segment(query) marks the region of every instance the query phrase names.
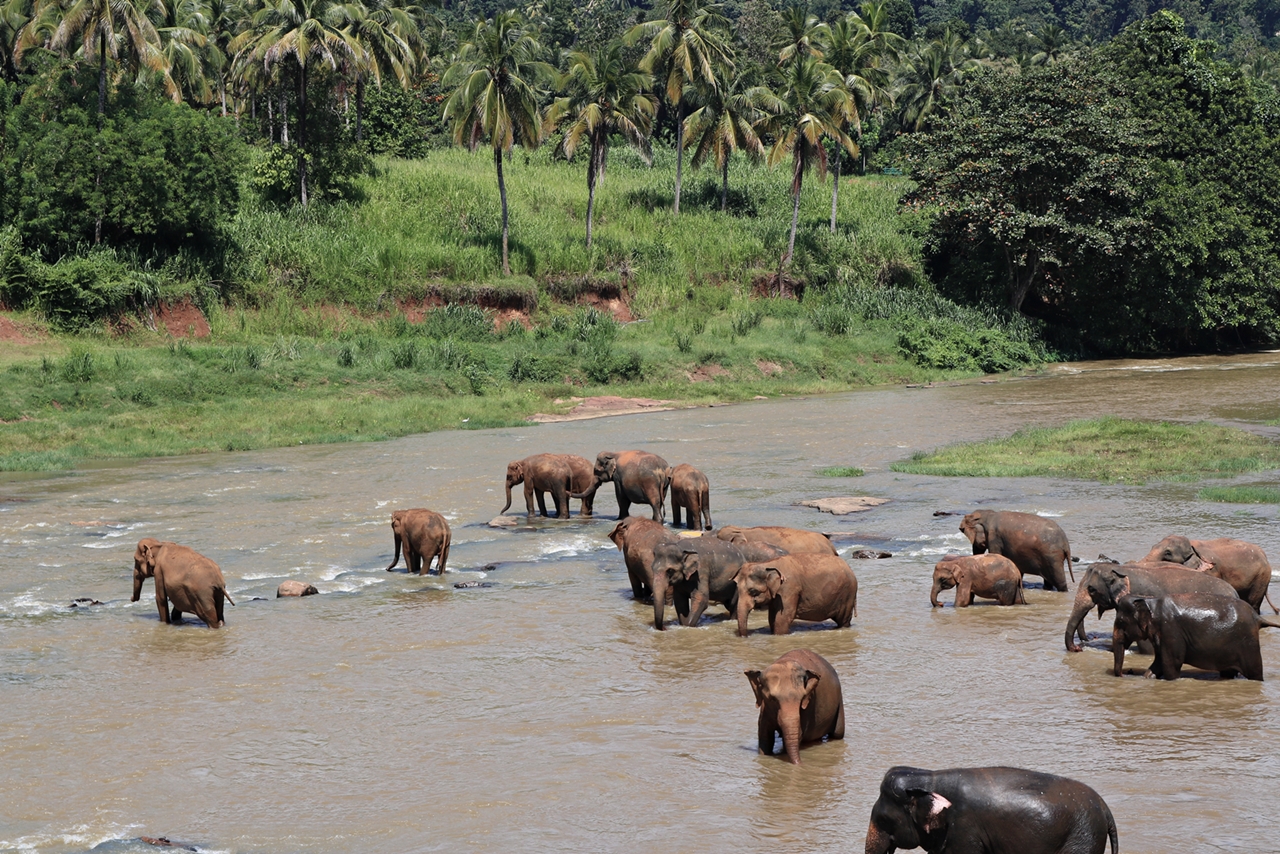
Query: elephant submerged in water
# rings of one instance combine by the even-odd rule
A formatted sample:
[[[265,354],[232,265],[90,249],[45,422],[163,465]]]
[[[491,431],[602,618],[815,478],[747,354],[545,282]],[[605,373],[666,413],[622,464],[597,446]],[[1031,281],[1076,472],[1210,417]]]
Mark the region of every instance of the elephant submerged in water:
[[[836,555],[837,550],[828,537],[819,532],[780,526],[739,527],[730,525],[720,528],[716,533],[717,538],[734,543],[764,543],[776,546],[793,555],[802,553]]]
[[[1272,570],[1265,554],[1259,546],[1240,540],[1225,538],[1210,540],[1191,540],[1183,536],[1172,535],[1165,538],[1155,545],[1149,553],[1137,562],[1142,565],[1163,562],[1179,564],[1193,570],[1203,571],[1222,579],[1231,585],[1241,599],[1247,601],[1258,613],[1265,598],[1269,603],[1268,590],[1272,575]],[[1278,615],[1280,611],[1272,604],[1272,608]]]
[[[800,764],[799,751],[802,745],[825,739],[844,739],[845,719],[841,686],[835,670],[826,659],[809,650],[799,649],[784,654],[766,669],[744,671],[753,689],[759,711],[758,726],[758,746],[761,754],[773,756],[776,734],[781,736],[786,757],[793,764]]]
[[[212,629],[224,626],[224,599],[236,605],[226,590],[225,580],[218,564],[188,547],[152,538],[144,538],[138,542],[135,552],[132,601],[139,602],[143,580],[154,577],[156,601],[161,621],[166,624],[179,621],[183,613],[193,613]]]
[[[1188,593],[1152,598],[1125,596],[1118,601],[1117,636],[1122,623],[1134,638],[1152,641],[1155,659],[1144,675],[1167,680],[1178,679],[1184,663],[1205,670],[1218,671],[1222,679],[1234,679],[1238,674],[1255,681],[1263,681],[1264,677],[1259,638],[1260,626],[1280,627],[1280,622],[1258,615],[1240,597],[1207,593]],[[1115,654],[1115,676],[1122,675],[1124,647],[1119,645]]]
[[[603,484],[613,482],[619,509],[618,520],[628,517],[631,503],[647,504],[652,507],[652,521],[665,522],[664,502],[671,482],[672,469],[664,459],[654,454],[642,451],[606,452],[599,453],[593,468],[593,478],[588,488],[570,494],[570,498],[590,500]]]
[[[736,574],[737,594],[736,610],[739,636],[747,637],[749,613],[756,608],[768,607],[770,631],[776,635],[789,634],[793,620],[820,621],[833,620],[839,628],[848,627],[856,611],[858,580],[849,565],[839,556],[814,554],[784,555],[761,562],[744,564]]]

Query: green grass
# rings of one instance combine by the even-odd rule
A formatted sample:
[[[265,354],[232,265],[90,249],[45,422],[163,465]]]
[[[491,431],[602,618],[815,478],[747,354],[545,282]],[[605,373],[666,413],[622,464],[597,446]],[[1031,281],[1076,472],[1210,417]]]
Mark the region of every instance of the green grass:
[[[1197,498],[1217,502],[1243,504],[1280,504],[1280,488],[1260,486],[1224,486],[1222,487],[1206,487],[1198,492]]]
[[[930,453],[916,453],[910,460],[892,464],[891,470],[908,473],[947,476],[986,477],[1044,476],[1111,482],[1141,483],[1152,480],[1188,480],[1280,468],[1280,444],[1240,430],[1205,423],[1183,424],[1138,421],[1106,417],[1075,421],[1058,428],[1026,428],[1006,438],[944,448]]]
[[[835,466],[821,469],[817,472],[820,476],[829,477],[859,477],[865,474],[864,470],[860,468],[848,466]]]

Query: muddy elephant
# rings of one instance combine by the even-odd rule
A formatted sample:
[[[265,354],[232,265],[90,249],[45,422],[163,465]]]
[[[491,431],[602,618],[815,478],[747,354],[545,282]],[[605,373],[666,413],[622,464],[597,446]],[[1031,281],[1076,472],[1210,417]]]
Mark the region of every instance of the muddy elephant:
[[[391,523],[394,536],[394,557],[386,571],[392,571],[399,562],[403,543],[405,562],[409,572],[424,575],[428,573],[432,560],[436,558],[436,574],[445,572],[451,540],[451,533],[448,523],[442,515],[426,508],[393,511]]]
[[[655,629],[664,629],[665,603],[669,589],[681,625],[695,626],[711,601],[722,603],[733,615],[738,590],[735,577],[743,564],[779,557],[785,554],[782,550],[766,544],[731,544],[716,538],[698,537],[656,546],[651,567]]]
[[[789,634],[794,619],[819,622],[831,619],[841,628],[848,627],[856,613],[857,579],[849,565],[839,556],[813,554],[785,555],[761,562],[744,564],[736,573],[737,595],[736,610],[739,636],[746,637],[748,633],[748,616],[753,609],[768,608],[770,631],[776,635]]]
[[[1264,675],[1259,640],[1259,626],[1280,627],[1280,623],[1269,617],[1261,617],[1240,597],[1203,593],[1188,593],[1153,598],[1124,596],[1117,602],[1118,624],[1122,618],[1136,629],[1137,637],[1152,642],[1155,658],[1144,676],[1170,680],[1177,679],[1184,664],[1205,670],[1218,671],[1222,679],[1234,679],[1238,674],[1255,681],[1263,681]],[[1122,649],[1116,653],[1115,675],[1122,674],[1123,653]]]
[[[655,547],[659,544],[679,542],[680,537],[660,523],[640,517],[627,517],[618,522],[608,536],[623,554],[634,597],[637,601],[652,596],[652,565]]]
[[[838,676],[828,661],[810,650],[798,649],[784,654],[763,671],[753,670],[744,671],[753,689],[759,711],[758,726],[758,746],[761,754],[774,756],[775,734],[781,736],[786,757],[793,764],[800,764],[799,751],[802,745],[818,742],[825,738],[835,740],[844,738],[845,722],[842,693]]]
[[[937,599],[940,591],[956,588],[955,608],[969,607],[975,597],[994,599],[1001,605],[1025,604],[1020,571],[1011,560],[1001,555],[985,554],[968,556],[948,556],[935,565],[930,601],[933,607],[943,607]]]
[[[746,528],[735,526],[724,526],[716,532],[716,536],[725,541],[737,543],[751,542],[764,543],[776,546],[791,554],[823,554],[834,555],[838,553],[831,541],[826,535],[818,532],[779,526],[765,526]]]
[[[702,472],[688,464],[682,464],[675,467],[671,472],[670,490],[672,513],[672,527],[679,527],[681,523],[681,508],[684,508],[685,526],[689,530],[701,528],[705,518],[705,530],[711,530],[713,526],[709,505],[709,481]]]
[[[663,522],[665,513],[664,503],[671,480],[671,468],[662,457],[643,451],[625,451],[621,452],[602,452],[597,456],[593,469],[593,476],[587,489],[571,493],[570,498],[590,500],[604,483],[613,482],[619,509],[618,520],[628,517],[631,503],[651,505],[653,521]]]
[[[572,492],[589,489],[593,480],[591,463],[581,456],[562,454],[537,454],[508,463],[505,479],[506,503],[500,513],[505,514],[512,504],[511,488],[523,482],[527,516],[533,517],[535,497],[539,513],[544,517],[548,516],[544,493],[551,493],[556,518],[566,519],[570,517],[569,496]],[[582,498],[580,516],[592,516],[592,496]]]
[[[143,538],[135,549],[132,601],[139,602],[143,580],[148,577],[154,577],[156,601],[161,621],[167,624],[181,620],[182,613],[193,613],[212,629],[224,626],[224,600],[235,604],[226,590],[225,580],[218,564],[188,547],[151,538]]]
[[[1116,564],[1101,562],[1089,566],[1078,586],[1072,612],[1065,631],[1064,641],[1068,651],[1078,652],[1082,648],[1073,641],[1077,632],[1083,642],[1086,638],[1083,628],[1083,618],[1095,604],[1100,618],[1106,611],[1115,609],[1117,600],[1123,596],[1158,597],[1170,594],[1198,592],[1234,595],[1234,589],[1222,579],[1175,564]]]
[[[1181,564],[1190,569],[1207,572],[1228,582],[1236,590],[1238,595],[1260,613],[1263,600],[1268,599],[1268,588],[1273,573],[1263,550],[1258,545],[1235,539],[1191,540],[1183,536],[1171,535],[1161,540],[1137,563],[1166,562]],[[1280,610],[1271,604],[1273,610],[1280,615]]]
[[[969,540],[975,555],[986,552],[1005,556],[1011,559],[1023,575],[1035,575],[1043,578],[1045,590],[1067,591],[1066,575],[1069,571],[1074,582],[1074,575],[1071,569],[1071,553],[1066,535],[1055,521],[1033,514],[1014,511],[980,510],[966,514],[959,529]]]
[[[1050,774],[1009,767],[965,768],[934,771],[897,765],[889,770],[881,782],[880,794],[872,810],[865,845],[865,854],[887,854],[897,849],[923,848],[931,854],[1104,854],[1109,839],[1111,854],[1118,852],[1118,834],[1111,810],[1094,789],[1080,782]]]

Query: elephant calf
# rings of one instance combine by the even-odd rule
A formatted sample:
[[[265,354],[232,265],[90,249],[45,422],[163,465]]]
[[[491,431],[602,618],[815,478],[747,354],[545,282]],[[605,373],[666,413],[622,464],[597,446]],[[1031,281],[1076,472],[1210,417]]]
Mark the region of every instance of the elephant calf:
[[[836,555],[838,552],[828,537],[822,533],[780,526],[765,526],[746,528],[735,526],[724,526],[715,533],[718,538],[732,543],[744,543],[749,542],[764,543],[776,546],[791,554],[819,554]]]
[[[617,523],[608,536],[623,554],[634,598],[639,600],[651,597],[653,589],[652,566],[655,547],[662,544],[678,542],[680,538],[660,523],[640,517],[627,517]]]
[[[755,608],[768,607],[770,629],[774,635],[789,634],[794,619],[817,621],[832,620],[840,627],[848,627],[856,613],[857,579],[849,565],[839,556],[807,554],[785,556],[743,565],[736,574],[738,635],[747,637],[749,612]]]
[[[654,626],[663,631],[667,590],[671,591],[672,598],[680,623],[686,626],[696,625],[705,609],[712,601],[723,603],[733,614],[738,590],[735,577],[742,564],[775,558],[786,554],[780,549],[764,544],[731,544],[715,538],[699,537],[655,546],[651,571],[653,583]]]
[[[1001,605],[1025,604],[1021,576],[1016,565],[1009,559],[1000,555],[985,554],[969,556],[948,556],[935,565],[930,601],[933,607],[942,607],[937,595],[942,591],[956,587],[955,608],[969,607],[975,597],[994,599]]]
[[[802,744],[820,741],[824,738],[844,739],[845,721],[841,686],[835,670],[823,657],[809,650],[799,649],[784,654],[764,671],[754,670],[744,671],[754,691],[759,714],[758,725],[758,743],[760,754],[774,755],[775,734],[781,735],[785,753],[792,764],[800,764],[799,751]]]
[[[681,523],[681,508],[684,508],[685,526],[689,530],[699,529],[705,517],[705,530],[711,530],[713,526],[709,506],[709,481],[703,473],[689,464],[682,464],[675,467],[671,472],[670,493],[673,517],[672,522],[673,527],[679,527]]]
[[[1184,663],[1205,670],[1218,671],[1223,679],[1234,679],[1238,674],[1255,681],[1263,681],[1264,677],[1259,638],[1260,626],[1280,627],[1280,623],[1266,617],[1259,617],[1248,603],[1235,596],[1198,593],[1191,593],[1152,598],[1122,597],[1117,604],[1117,628],[1123,623],[1139,639],[1151,640],[1155,650],[1155,659],[1145,675],[1150,678],[1177,679]],[[1123,649],[1122,645],[1116,653],[1115,675],[1122,675]]]
[[[426,508],[393,511],[391,523],[394,536],[394,557],[386,571],[392,571],[399,562],[402,544],[404,548],[405,562],[409,572],[423,575],[428,572],[432,559],[436,558],[436,572],[441,575],[446,569],[446,564],[451,541],[451,533],[448,523],[442,515]]]
[[[154,578],[156,600],[161,621],[167,624],[180,620],[183,612],[194,613],[210,628],[218,628],[224,625],[224,599],[236,605],[226,590],[226,583],[219,566],[212,560],[185,546],[145,537],[138,543],[135,552],[132,602],[139,601],[143,580],[149,577]]]

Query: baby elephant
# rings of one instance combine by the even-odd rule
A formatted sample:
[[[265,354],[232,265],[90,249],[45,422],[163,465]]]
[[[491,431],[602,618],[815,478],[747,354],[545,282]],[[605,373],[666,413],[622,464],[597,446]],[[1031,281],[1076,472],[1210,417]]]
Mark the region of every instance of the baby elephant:
[[[1239,674],[1250,680],[1264,681],[1263,662],[1260,650],[1259,626],[1280,627],[1280,622],[1256,614],[1248,603],[1238,598],[1213,594],[1189,593],[1153,598],[1123,597],[1117,601],[1117,617],[1114,644],[1126,640],[1120,636],[1124,631],[1128,640],[1150,640],[1154,646],[1155,658],[1145,677],[1177,680],[1184,663],[1203,670],[1218,671],[1223,679],[1233,679]],[[1120,676],[1124,645],[1116,654],[1115,673]]]
[[[975,597],[994,599],[1001,605],[1025,604],[1020,571],[1010,559],[1000,555],[986,554],[971,556],[948,556],[935,565],[930,601],[934,607],[943,607],[937,597],[941,591],[956,588],[955,608],[969,607]]]
[[[824,737],[843,740],[845,725],[842,692],[836,671],[823,657],[809,650],[799,649],[784,654],[764,671],[754,670],[745,671],[755,694],[757,707],[760,711],[758,722],[758,742],[760,754],[774,755],[775,733],[781,735],[786,756],[792,764],[800,764],[799,749],[804,744],[821,741]]]
[[[839,627],[848,627],[856,613],[857,579],[849,565],[839,556],[800,553],[743,565],[736,574],[738,635],[747,636],[748,615],[753,608],[768,608],[770,628],[773,634],[789,634],[794,619],[817,621],[834,620]]]
[[[692,530],[698,529],[705,518],[705,530],[711,530],[713,526],[709,506],[709,481],[701,471],[688,464],[680,464],[673,469],[671,474],[670,493],[672,508],[672,527],[679,527],[681,523],[681,508],[684,508],[685,528]]]
[[[442,515],[431,510],[419,509],[393,511],[391,525],[393,530],[395,550],[393,560],[386,570],[391,572],[399,562],[403,542],[406,565],[410,573],[426,574],[433,558],[437,559],[436,568],[437,574],[444,574],[451,541],[451,532],[448,524]]]
[[[143,580],[148,577],[154,577],[156,601],[161,621],[167,624],[181,619],[182,613],[195,613],[209,628],[218,628],[224,625],[224,599],[235,604],[227,592],[225,580],[219,566],[212,560],[185,546],[145,537],[138,543],[135,552],[132,602],[139,601]]]
[[[678,542],[680,538],[661,523],[642,517],[628,516],[617,523],[608,536],[623,554],[634,598],[640,600],[651,598],[653,585],[652,568],[655,547],[662,544]]]

